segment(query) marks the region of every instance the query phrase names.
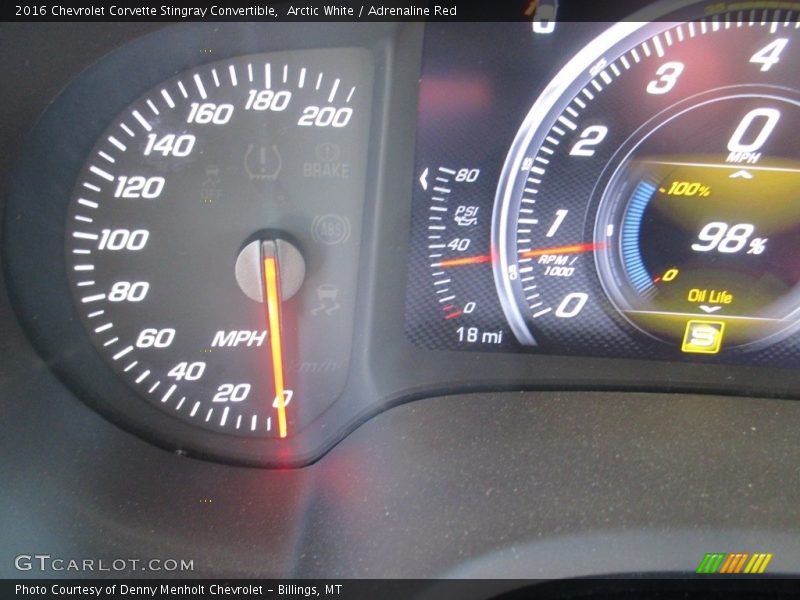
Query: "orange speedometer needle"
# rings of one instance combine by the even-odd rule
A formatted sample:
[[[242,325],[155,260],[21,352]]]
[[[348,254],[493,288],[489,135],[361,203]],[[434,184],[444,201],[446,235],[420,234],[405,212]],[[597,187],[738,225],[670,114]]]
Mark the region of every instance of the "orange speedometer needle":
[[[278,414],[278,421],[279,437],[286,438],[287,432],[284,379],[283,348],[281,332],[281,302],[279,269],[276,255],[272,253],[271,255],[265,255],[263,259],[264,289],[271,348],[271,362],[274,384],[275,404]]]

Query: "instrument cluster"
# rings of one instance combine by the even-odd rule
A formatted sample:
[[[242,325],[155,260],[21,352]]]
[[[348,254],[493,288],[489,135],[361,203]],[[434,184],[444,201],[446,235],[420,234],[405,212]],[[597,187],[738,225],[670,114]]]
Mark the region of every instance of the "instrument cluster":
[[[791,369],[800,366],[800,155],[795,134],[800,117],[800,12],[768,6],[661,2],[656,17],[617,22],[377,23],[365,29],[348,24],[192,23],[166,27],[124,44],[77,75],[41,116],[11,176],[5,207],[3,256],[14,307],[36,348],[75,395],[114,422],[169,450],[222,461],[265,466],[296,466],[311,463],[365,420],[396,404],[439,394],[507,390],[670,390],[800,396]]]

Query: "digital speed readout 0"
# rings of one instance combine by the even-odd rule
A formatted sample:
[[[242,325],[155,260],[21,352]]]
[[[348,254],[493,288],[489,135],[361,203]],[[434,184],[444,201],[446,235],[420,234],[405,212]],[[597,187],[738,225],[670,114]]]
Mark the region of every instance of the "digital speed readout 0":
[[[800,12],[761,7],[711,13],[701,3],[677,2],[656,20],[609,23],[562,23],[540,28],[519,24],[498,38],[495,24],[464,24],[459,32],[432,24],[428,29],[421,83],[406,319],[406,332],[414,343],[426,348],[714,362],[769,366],[800,365],[800,155],[796,134],[800,121]],[[468,39],[504,39],[495,47],[471,48]]]

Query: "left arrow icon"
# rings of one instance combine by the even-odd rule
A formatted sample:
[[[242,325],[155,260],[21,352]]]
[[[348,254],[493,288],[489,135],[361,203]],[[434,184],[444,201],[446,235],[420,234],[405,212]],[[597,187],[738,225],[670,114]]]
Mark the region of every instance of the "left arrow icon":
[[[421,185],[423,189],[423,190],[427,190],[428,187],[427,178],[429,172],[429,168],[426,168],[421,175],[419,179]]]

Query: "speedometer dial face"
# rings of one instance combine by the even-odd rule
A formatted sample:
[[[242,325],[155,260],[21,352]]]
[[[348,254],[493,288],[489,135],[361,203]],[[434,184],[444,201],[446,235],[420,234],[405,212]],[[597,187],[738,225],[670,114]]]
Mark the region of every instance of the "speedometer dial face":
[[[493,223],[494,273],[505,314],[519,342],[548,351],[630,356],[737,355],[780,342],[796,330],[800,316],[800,204],[800,151],[795,133],[800,122],[798,23],[794,14],[761,10],[723,13],[686,22],[618,23],[588,45],[556,77],[531,110],[512,147],[498,189]]]
[[[123,112],[106,130],[87,159],[73,192],[65,237],[68,275],[75,303],[95,348],[141,398],[178,419],[212,430],[246,436],[288,438],[334,402],[344,385],[350,351],[371,92],[371,58],[366,50],[341,49],[253,55],[212,63],[181,74],[155,87]]]

